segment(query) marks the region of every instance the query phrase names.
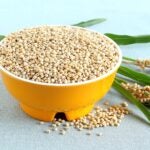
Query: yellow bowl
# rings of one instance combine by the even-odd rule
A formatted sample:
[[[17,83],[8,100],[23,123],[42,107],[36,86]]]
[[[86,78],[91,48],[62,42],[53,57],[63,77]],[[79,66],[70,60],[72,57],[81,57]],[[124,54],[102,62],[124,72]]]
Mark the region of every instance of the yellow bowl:
[[[63,112],[68,120],[71,120],[76,119],[85,115],[91,111],[95,103],[99,100],[107,93],[111,86],[115,77],[117,70],[121,64],[122,56],[120,49],[110,38],[106,37],[109,41],[110,41],[118,48],[119,58],[118,62],[114,68],[107,73],[95,79],[83,82],[78,83],[62,84],[52,84],[36,82],[18,77],[15,75],[9,72],[4,68],[0,65],[1,75],[4,83],[8,90],[20,103],[21,108],[28,114],[31,116],[40,120],[47,121],[51,121],[55,118],[56,113]]]

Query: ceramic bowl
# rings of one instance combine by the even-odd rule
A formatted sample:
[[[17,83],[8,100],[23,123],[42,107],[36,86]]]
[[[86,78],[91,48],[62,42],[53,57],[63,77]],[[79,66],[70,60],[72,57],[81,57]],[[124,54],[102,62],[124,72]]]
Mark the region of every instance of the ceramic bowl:
[[[119,55],[119,59],[117,63],[114,68],[107,73],[95,79],[82,82],[78,83],[62,84],[52,84],[36,82],[18,77],[15,75],[9,72],[4,68],[0,66],[1,75],[3,82],[10,93],[20,104],[20,105],[24,112],[25,112],[29,115],[40,120],[47,121],[52,121],[57,113],[61,112],[64,113],[67,119],[70,120],[76,119],[85,115],[89,113],[92,109],[95,103],[103,98],[103,97],[109,90],[114,80],[117,70],[121,64],[122,56],[120,49],[115,42],[110,39],[111,38],[105,37],[117,47]],[[103,34],[99,33],[97,33],[101,35]]]

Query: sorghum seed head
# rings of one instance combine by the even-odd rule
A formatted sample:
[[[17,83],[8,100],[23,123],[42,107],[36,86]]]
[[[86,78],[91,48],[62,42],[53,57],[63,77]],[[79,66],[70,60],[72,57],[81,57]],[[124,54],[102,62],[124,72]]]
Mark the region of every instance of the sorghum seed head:
[[[150,102],[150,86],[149,85],[143,86],[141,86],[136,83],[135,84],[129,83],[123,83],[121,84],[123,88],[124,88],[130,92],[131,92],[131,94],[141,102],[143,103]]]

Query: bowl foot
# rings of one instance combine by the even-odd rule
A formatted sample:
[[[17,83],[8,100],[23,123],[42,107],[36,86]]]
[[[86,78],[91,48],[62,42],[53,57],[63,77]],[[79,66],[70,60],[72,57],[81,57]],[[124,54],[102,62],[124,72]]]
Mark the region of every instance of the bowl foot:
[[[45,111],[33,108],[30,107],[26,105],[21,103],[20,105],[23,111],[32,117],[38,119],[38,120],[47,121],[52,121],[55,117],[56,114],[60,112],[50,111]],[[89,105],[85,107],[74,110],[62,112],[65,114],[67,120],[73,120],[84,116],[89,113],[92,109],[94,105],[94,104],[90,105]]]

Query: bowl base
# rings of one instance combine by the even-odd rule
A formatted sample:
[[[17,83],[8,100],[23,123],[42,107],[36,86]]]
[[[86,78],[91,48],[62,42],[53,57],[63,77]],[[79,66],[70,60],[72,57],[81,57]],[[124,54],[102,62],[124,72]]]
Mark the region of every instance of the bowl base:
[[[21,103],[20,105],[23,111],[32,117],[42,121],[52,121],[55,117],[56,114],[60,112],[50,111],[45,111],[33,108]],[[92,105],[89,105],[85,107],[74,110],[62,112],[65,114],[67,120],[73,120],[84,116],[90,112],[94,106],[94,104],[90,104]]]

